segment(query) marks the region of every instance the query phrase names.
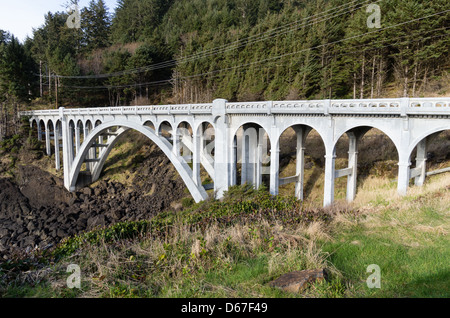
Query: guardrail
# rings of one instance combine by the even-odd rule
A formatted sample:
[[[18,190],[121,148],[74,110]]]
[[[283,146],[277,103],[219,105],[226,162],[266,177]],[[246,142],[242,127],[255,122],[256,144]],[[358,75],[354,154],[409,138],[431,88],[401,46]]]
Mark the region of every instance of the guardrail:
[[[339,100],[279,101],[244,102],[227,102],[225,105],[225,114],[321,114],[325,115],[336,114],[389,114],[406,116],[409,115],[450,115],[450,97],[443,97],[441,98],[413,98],[379,99]],[[89,108],[25,111],[19,113],[20,116],[59,116],[60,114],[72,116],[81,115],[166,115],[212,114],[213,103],[207,103],[203,104],[189,104],[134,106]]]

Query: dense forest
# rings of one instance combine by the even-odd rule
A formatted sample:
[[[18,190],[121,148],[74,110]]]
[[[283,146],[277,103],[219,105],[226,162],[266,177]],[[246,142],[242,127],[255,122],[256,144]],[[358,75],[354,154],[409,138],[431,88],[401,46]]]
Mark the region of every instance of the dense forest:
[[[0,101],[2,109],[1,123],[6,123],[9,116],[19,109],[38,105],[42,107],[128,105],[155,103],[189,103],[210,101],[214,98],[225,98],[231,101],[331,98],[370,98],[385,97],[387,89],[395,85],[400,96],[420,96],[432,80],[447,75],[449,66],[450,28],[450,10],[448,0],[423,1],[419,0],[191,0],[119,0],[115,12],[110,12],[103,0],[91,0],[88,6],[79,10],[81,19],[80,27],[68,27],[69,12],[47,12],[44,25],[34,29],[32,37],[21,43],[9,32],[0,30]],[[0,136],[8,134],[8,126],[2,124]],[[378,26],[376,19],[374,5],[380,8]]]

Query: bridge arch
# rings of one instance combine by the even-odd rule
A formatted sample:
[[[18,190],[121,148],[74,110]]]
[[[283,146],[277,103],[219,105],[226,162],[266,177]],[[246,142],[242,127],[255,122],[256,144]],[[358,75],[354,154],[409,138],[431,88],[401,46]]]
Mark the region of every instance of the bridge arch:
[[[162,120],[164,121],[159,122],[155,128],[158,136],[164,138],[170,143],[172,142],[174,134],[174,127],[172,124],[172,123],[167,120]]]
[[[347,121],[344,126],[336,128],[335,136],[333,143],[333,148],[335,148],[338,142],[342,137],[342,136],[350,131],[355,131],[363,127],[371,129],[377,129],[385,135],[392,141],[396,148],[398,154],[400,154],[399,150],[400,148],[400,138],[397,131],[393,130],[385,123],[380,123],[373,121],[374,122],[361,123],[361,122],[350,124]]]
[[[448,126],[444,126],[434,127],[434,128],[422,133],[411,142],[408,149],[408,154],[410,157],[413,151],[421,141],[434,134],[443,132],[447,130],[450,130],[450,125]]]
[[[106,122],[96,127],[86,139],[81,147],[80,152],[74,159],[69,178],[70,183],[69,188],[72,191],[76,191],[78,178],[81,170],[81,167],[91,147],[102,134],[114,127],[122,127],[117,130],[117,135],[108,146],[101,154],[101,158],[96,164],[92,173],[92,178],[98,178],[101,170],[111,150],[117,141],[119,136],[127,130],[132,129],[141,133],[154,142],[164,153],[168,157],[183,180],[195,201],[198,202],[209,198],[203,186],[195,184],[192,175],[192,171],[186,162],[182,158],[175,155],[172,150],[172,146],[167,139],[158,137],[152,129],[137,123],[124,120],[110,122]]]
[[[436,127],[436,128],[429,130],[418,137],[411,143],[406,155],[409,163],[412,163],[415,167],[410,169],[409,178],[413,178],[415,186],[421,186],[425,183],[426,176],[450,171],[450,167],[446,164],[441,164],[450,158],[450,133],[450,127],[445,128],[443,127]],[[443,139],[437,142],[434,139]],[[411,157],[415,154],[414,158]],[[434,170],[432,171],[426,171],[428,170]]]

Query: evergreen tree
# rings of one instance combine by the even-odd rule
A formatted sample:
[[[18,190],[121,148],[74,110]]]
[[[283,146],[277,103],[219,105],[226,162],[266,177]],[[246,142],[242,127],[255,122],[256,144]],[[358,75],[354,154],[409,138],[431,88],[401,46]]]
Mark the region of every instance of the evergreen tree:
[[[109,40],[111,23],[111,19],[104,1],[102,0],[91,0],[88,7],[82,10],[82,25],[84,36],[84,41],[88,51],[92,51],[94,49],[102,48],[106,47],[110,44]]]

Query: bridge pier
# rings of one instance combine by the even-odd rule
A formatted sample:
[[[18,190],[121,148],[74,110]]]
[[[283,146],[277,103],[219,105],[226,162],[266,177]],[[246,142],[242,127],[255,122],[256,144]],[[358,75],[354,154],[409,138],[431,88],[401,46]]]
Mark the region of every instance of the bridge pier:
[[[273,140],[272,138],[270,153],[270,186],[269,190],[272,195],[278,195],[279,191],[279,161],[280,151],[279,140]]]
[[[263,131],[251,124],[247,124],[243,126],[242,145],[242,157],[241,180],[241,184],[249,183],[254,185],[257,190],[262,184],[262,163],[263,135]]]
[[[48,156],[51,156],[51,144],[50,131],[47,122],[46,128],[45,126],[45,131],[46,147],[46,152]]]
[[[55,168],[58,172],[59,171],[61,167],[60,160],[60,142],[59,144],[60,135],[59,128],[56,124],[54,127],[54,138],[55,156]]]
[[[296,198],[303,201],[304,197],[304,173],[305,159],[304,155],[305,151],[305,145],[307,136],[312,129],[311,127],[303,126],[297,126],[293,128],[296,133],[297,144],[296,151],[296,175],[297,179],[295,183],[295,194]]]
[[[349,140],[348,163],[348,168],[350,169],[350,173],[347,177],[347,189],[346,198],[348,202],[352,202],[356,196],[357,180],[357,165],[358,147],[359,135],[358,137],[352,132],[348,132]]]
[[[416,186],[421,186],[424,184],[426,173],[427,150],[427,138],[426,138],[419,142],[417,146],[416,163],[416,168],[418,171],[417,176],[414,177],[414,182]]]
[[[335,167],[336,151],[334,146],[333,150],[325,155],[325,171],[324,176],[325,180],[324,185],[324,206],[326,206],[331,205],[334,201],[334,196],[335,174]]]
[[[79,152],[80,147],[81,133],[79,125],[77,123],[75,131],[75,154],[78,154]]]
[[[203,150],[203,135],[204,129],[203,124],[201,124],[193,135],[193,143],[192,168],[193,174],[192,179],[193,177],[194,182],[197,186],[201,186],[202,185],[201,181],[201,177],[200,173],[201,169],[201,154]]]
[[[69,125],[67,121],[67,117],[64,113],[64,107],[60,107],[59,110],[59,114],[61,122],[62,134],[63,157],[64,179],[64,184],[65,188],[69,190],[70,188],[70,182],[71,182],[70,178],[71,164],[69,148],[70,148],[69,143]]]

